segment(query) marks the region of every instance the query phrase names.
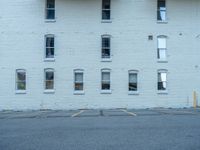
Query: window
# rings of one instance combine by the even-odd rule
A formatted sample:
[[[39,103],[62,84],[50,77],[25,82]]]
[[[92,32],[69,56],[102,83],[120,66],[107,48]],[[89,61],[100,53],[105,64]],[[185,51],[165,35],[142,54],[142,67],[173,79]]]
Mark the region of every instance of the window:
[[[161,91],[166,91],[167,89],[167,70],[159,70],[158,73],[158,90]]]
[[[103,35],[102,38],[102,50],[101,55],[102,59],[110,59],[111,55],[111,51],[110,44],[111,46],[110,42],[111,40],[109,35]]]
[[[45,90],[53,90],[54,88],[54,70],[52,69],[45,69]]]
[[[111,0],[102,0],[102,20],[110,20],[111,14]]]
[[[25,91],[26,89],[26,71],[22,69],[18,69],[20,70],[16,70],[16,90],[21,91]]]
[[[104,90],[110,90],[111,89],[110,80],[110,70],[108,69],[102,69],[101,74],[101,89]]]
[[[55,0],[46,0],[46,19],[51,20],[55,19]]]
[[[83,70],[74,70],[74,90],[77,91],[83,91],[84,90],[83,75]]]
[[[138,71],[131,70],[130,72],[129,70],[129,92],[137,92],[138,90]]]
[[[50,59],[54,58],[54,52],[55,54],[54,49],[55,51],[54,44],[55,46],[54,39],[54,35],[46,35],[45,37],[46,41],[46,45],[45,56],[46,59]]]
[[[158,36],[157,41],[158,45],[157,54],[157,58],[160,60],[166,60],[166,49],[167,51],[166,45],[166,41],[167,37],[165,36]]]
[[[158,0],[157,3],[157,20],[160,21],[166,21],[166,1],[164,0]]]

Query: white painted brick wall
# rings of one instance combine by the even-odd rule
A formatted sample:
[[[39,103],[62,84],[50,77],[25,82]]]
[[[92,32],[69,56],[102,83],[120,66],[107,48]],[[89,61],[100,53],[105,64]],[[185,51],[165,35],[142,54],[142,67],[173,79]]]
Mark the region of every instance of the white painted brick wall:
[[[200,0],[167,0],[167,12],[168,24],[158,24],[156,21],[156,9],[157,5],[156,0],[112,0],[112,23],[101,23],[101,0],[56,0],[56,23],[46,23],[44,19],[45,0],[0,0],[0,97],[0,110],[7,109],[65,109],[88,108],[117,108],[121,107],[134,108],[159,107],[187,107],[192,106],[192,93],[195,89],[200,95]],[[44,34],[55,34],[56,41],[55,46],[56,62],[44,62]],[[108,34],[112,35],[112,62],[101,62],[100,56],[101,34]],[[168,63],[157,63],[156,54],[157,42],[155,37],[159,35],[168,35],[167,45],[168,51]],[[100,94],[100,71],[103,67],[112,69],[111,74],[112,94],[108,95]],[[27,94],[15,94],[15,69],[27,69]],[[44,68],[55,68],[55,94],[44,94],[43,91]],[[85,95],[73,95],[73,69],[84,69]],[[157,95],[157,69],[166,69],[169,71],[168,78],[168,82],[169,93],[166,95]],[[133,69],[139,70],[139,95],[128,95],[128,70]],[[148,41],[148,35],[154,35],[154,41]]]

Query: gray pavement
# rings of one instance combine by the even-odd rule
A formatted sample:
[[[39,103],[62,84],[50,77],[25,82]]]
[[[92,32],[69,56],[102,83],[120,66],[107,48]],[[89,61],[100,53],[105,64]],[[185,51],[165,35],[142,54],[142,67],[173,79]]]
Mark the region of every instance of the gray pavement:
[[[131,109],[122,109],[100,110],[81,110],[59,111],[46,110],[40,111],[30,111],[22,112],[4,111],[0,112],[0,150],[200,150],[200,109],[166,109],[160,108],[139,110]]]

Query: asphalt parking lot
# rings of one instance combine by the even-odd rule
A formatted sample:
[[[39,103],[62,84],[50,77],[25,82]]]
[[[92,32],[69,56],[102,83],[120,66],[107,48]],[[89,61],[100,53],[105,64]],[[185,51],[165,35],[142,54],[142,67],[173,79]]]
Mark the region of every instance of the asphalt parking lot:
[[[83,110],[55,111],[50,110],[32,111],[27,111],[23,112],[19,111],[0,111],[0,150],[181,150],[200,150],[200,109],[165,109],[161,108],[137,110],[133,109],[122,109]]]
[[[105,117],[124,116],[128,116],[132,117],[141,116],[145,116],[164,115],[200,115],[200,108],[192,109],[194,108],[176,109],[154,108],[152,109],[129,109],[119,108],[117,109],[90,109],[70,110],[50,110],[30,111],[11,111],[7,110],[3,111],[0,111],[0,119],[7,119],[34,118],[51,118],[74,117]]]

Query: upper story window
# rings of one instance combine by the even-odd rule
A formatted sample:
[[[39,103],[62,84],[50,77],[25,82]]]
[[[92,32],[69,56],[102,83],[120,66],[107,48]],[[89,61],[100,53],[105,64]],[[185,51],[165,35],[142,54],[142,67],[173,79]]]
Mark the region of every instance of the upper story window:
[[[160,21],[166,21],[166,0],[157,0],[157,20]]]
[[[44,82],[45,86],[44,84],[45,87],[45,90],[54,90],[54,69],[45,69],[44,71],[45,75],[43,76],[45,76],[45,80]]]
[[[54,40],[55,42],[54,38],[55,40],[54,35],[46,35],[45,38],[46,43],[45,54],[45,58],[48,59],[53,59],[54,57],[55,52],[53,51],[55,50],[54,45],[55,47]]]
[[[167,89],[167,70],[158,70],[158,83],[157,87],[158,91],[166,91]]]
[[[55,0],[46,0],[46,19],[49,20],[54,20],[55,18]]]
[[[165,61],[167,58],[167,46],[166,41],[167,43],[167,37],[165,36],[158,36],[157,39],[158,48],[157,49],[157,56],[158,60]]]
[[[19,91],[25,91],[26,89],[26,70],[22,69],[18,69],[17,71],[16,69],[16,90]]]
[[[110,75],[111,70],[109,69],[102,69],[101,72],[101,90],[106,91],[107,91],[111,90],[111,86]]]
[[[83,77],[84,76],[83,73],[84,75],[83,70],[74,70],[74,91],[83,91],[84,90],[84,86]]]
[[[104,59],[110,59],[111,57],[111,39],[109,35],[102,35],[102,45],[101,58]]]
[[[138,90],[138,71],[134,70],[130,70],[129,73],[129,92],[137,92]]]
[[[111,0],[102,0],[102,20],[110,20],[111,18]]]

